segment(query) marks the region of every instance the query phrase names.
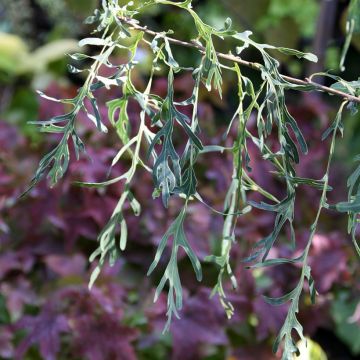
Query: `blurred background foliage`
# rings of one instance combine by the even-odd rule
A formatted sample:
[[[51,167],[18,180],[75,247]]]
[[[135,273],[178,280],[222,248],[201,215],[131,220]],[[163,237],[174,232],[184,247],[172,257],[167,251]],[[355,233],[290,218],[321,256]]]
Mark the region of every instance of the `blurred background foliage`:
[[[144,209],[140,219],[129,218],[129,247],[118,266],[106,270],[91,293],[87,289],[89,274],[88,256],[96,247],[96,236],[107,220],[122,190],[120,184],[103,191],[78,189],[71,185],[74,180],[99,181],[105,178],[112,157],[118,148],[116,134],[100,135],[83,119],[79,119],[79,130],[87,142],[89,157],[72,164],[68,176],[54,189],[49,189],[44,182],[26,199],[19,202],[18,197],[27,185],[42,154],[56,142],[56,137],[45,137],[28,121],[41,120],[62,112],[61,106],[40,100],[35,91],[40,89],[52,96],[71,97],[84,79],[80,75],[68,74],[66,53],[77,52],[79,38],[87,36],[91,29],[82,22],[99,5],[97,0],[0,0],[0,312],[0,359],[106,359],[212,359],[272,359],[271,344],[283,320],[284,308],[271,308],[261,299],[261,294],[277,296],[289,289],[297,277],[296,268],[289,267],[249,272],[240,261],[249,253],[252,244],[269,231],[273,221],[272,216],[256,211],[240,222],[237,230],[238,244],[232,257],[240,287],[235,292],[227,285],[228,294],[235,307],[235,317],[227,321],[217,299],[208,299],[218,271],[205,263],[205,280],[201,285],[194,283],[189,264],[181,261],[182,277],[186,290],[182,320],[173,323],[171,335],[161,336],[166,311],[165,297],[154,306],[152,299],[156,277],[149,279],[145,275],[162,233],[176,213],[176,209],[165,212],[160,203],[146,200],[151,196],[152,181],[147,174],[137,180],[134,190]],[[322,219],[321,233],[315,236],[311,262],[319,295],[316,306],[310,306],[308,297],[304,297],[300,314],[306,332],[312,340],[308,349],[312,359],[353,359],[360,354],[359,264],[346,233],[346,218],[327,212]],[[332,69],[337,75],[345,24],[348,1],[335,0],[335,10],[327,20],[332,25],[325,38],[319,38],[319,19],[325,0],[202,0],[193,2],[200,16],[220,28],[228,15],[238,30],[252,30],[257,41],[309,51],[324,51],[324,58],[317,71]],[[290,109],[300,124],[310,144],[310,154],[303,157],[299,170],[302,176],[321,178],[328,144],[320,142],[321,134],[333,117],[338,100],[328,96],[289,94]],[[224,101],[202,89],[199,112],[206,142],[218,144],[236,105],[236,84],[230,74],[224,87]],[[222,218],[199,205],[191,205],[187,230],[192,245],[201,259],[218,250]],[[332,201],[345,199],[345,180],[353,164],[351,159],[359,152],[360,130],[359,116],[345,117],[345,136],[339,146],[332,176]],[[199,168],[203,197],[216,208],[222,203],[231,177],[231,159],[224,155],[208,155],[202,161]],[[142,19],[152,29],[174,29],[178,39],[191,39],[193,27],[190,18],[177,10],[164,12],[159,7],[149,9]],[[320,196],[315,190],[304,188],[304,196],[298,200],[297,236],[301,245],[314,214],[314,200]],[[281,191],[281,182],[268,173],[269,169],[253,148],[253,175],[260,184],[275,193]],[[342,76],[347,80],[356,80],[359,75],[360,36],[355,35]],[[312,71],[305,62],[280,56],[283,73],[305,78]],[[140,63],[133,83],[143,87],[150,59],[147,48],[137,55]],[[174,48],[175,58],[186,66],[198,61],[198,54]],[[183,75],[176,79],[177,97],[189,97],[189,76]],[[100,94],[101,110],[106,115],[106,101],[120,95],[118,89]],[[154,83],[154,92],[164,96],[166,92],[166,78],[159,76]],[[289,256],[289,249],[280,243],[274,255]],[[132,121],[136,124],[138,110],[134,104]],[[256,61],[256,53],[246,52],[246,58]],[[322,40],[323,47],[316,50],[316,40]],[[230,46],[219,43],[220,49],[226,52]],[[126,163],[114,171],[121,173],[126,167]],[[244,73],[254,77],[250,70],[244,68]]]

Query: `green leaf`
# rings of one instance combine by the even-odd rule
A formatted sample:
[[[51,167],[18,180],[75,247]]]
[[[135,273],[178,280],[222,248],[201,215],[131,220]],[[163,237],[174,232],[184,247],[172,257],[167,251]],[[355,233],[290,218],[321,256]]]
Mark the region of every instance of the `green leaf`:
[[[296,264],[301,262],[304,258],[304,254],[300,255],[302,256],[293,259],[279,258],[273,259],[269,259],[262,262],[257,263],[251,266],[246,267],[250,269],[267,267],[280,265],[287,264]]]
[[[128,178],[129,172],[126,172],[120,176],[113,179],[108,180],[104,182],[95,182],[97,183],[89,182],[84,182],[76,181],[72,184],[82,187],[93,188],[102,188],[116,183],[120,181]]]
[[[331,85],[331,88],[351,95],[358,96],[360,95],[360,80],[352,81],[349,82],[337,77],[334,77],[339,80],[335,83]]]
[[[278,176],[283,177],[294,184],[294,186],[301,185],[305,185],[310,186],[316,188],[314,189],[323,190],[324,188],[324,180],[317,180],[309,178],[305,178],[294,176],[289,177],[284,174],[276,172],[274,173],[278,175]],[[327,191],[331,191],[334,189],[330,186],[328,184],[326,189]]]
[[[348,201],[340,202],[335,205],[335,209],[340,212],[344,212],[348,213],[348,233],[351,234],[353,244],[358,255],[360,258],[360,247],[357,242],[356,235],[359,223],[358,218],[360,211],[360,181],[359,183],[360,175],[360,165],[355,170],[349,177],[347,181],[348,191]],[[360,156],[358,155],[355,159],[355,161],[360,161]]]
[[[274,343],[273,348],[273,352],[276,353],[281,341],[284,340],[284,347],[282,357],[283,360],[289,360],[293,359],[294,354],[299,355],[299,351],[294,340],[293,335],[293,331],[294,329],[301,340],[305,340],[303,332],[303,328],[299,322],[296,315],[299,310],[298,306],[299,298],[302,288],[302,281],[301,279],[296,288],[287,294],[281,297],[277,298],[271,298],[265,297],[265,300],[269,303],[273,305],[281,305],[289,301],[291,302],[286,319]]]
[[[287,302],[293,299],[294,297],[294,293],[295,295],[297,290],[295,287],[295,289],[288,293],[280,297],[274,298],[263,296],[266,302],[270,304],[270,305],[274,305],[277,306],[282,305]]]
[[[154,2],[158,4],[173,5],[182,8],[186,9],[190,9],[192,4],[192,0],[186,0],[182,2],[178,2],[167,0],[153,0],[156,1]]]
[[[63,101],[52,97],[50,97],[48,96],[42,92],[38,90],[36,92],[43,98],[50,101],[61,103]]]
[[[288,48],[282,47],[275,47],[276,50],[287,55],[291,55],[295,56],[299,58],[305,58],[305,59],[316,63],[318,60],[317,56],[311,53],[306,53],[296,50]]]
[[[121,251],[124,251],[126,248],[127,239],[128,235],[127,225],[125,220],[126,219],[122,218],[120,224],[120,246],[119,246]]]
[[[337,211],[342,212],[360,213],[360,195],[358,195],[353,201],[347,202],[339,202],[336,206]]]
[[[170,69],[168,79],[168,93],[167,97],[162,104],[157,121],[161,121],[164,125],[158,132],[153,139],[148,150],[148,158],[152,153],[154,155],[155,147],[162,138],[162,147],[159,155],[157,155],[153,168],[153,177],[155,185],[158,188],[162,190],[162,198],[164,206],[167,207],[170,196],[176,189],[181,187],[182,182],[180,162],[180,157],[175,150],[172,139],[174,128],[174,122],[177,121],[185,131],[193,145],[200,151],[203,147],[201,141],[193,131],[189,125],[190,119],[185,115],[179,112],[174,105],[173,96],[173,85],[174,79],[172,69]],[[169,161],[171,161],[171,168],[169,162]],[[189,177],[184,180],[189,180]]]
[[[96,99],[90,92],[88,95],[88,97],[91,103],[94,113],[96,121],[96,125],[99,131],[101,131],[107,133],[107,129],[103,123],[101,117],[98,107]]]
[[[196,191],[197,185],[197,181],[194,169],[192,167],[188,167],[185,171],[182,177],[182,182],[181,186],[174,189],[174,192],[178,194],[185,194],[187,198],[189,198],[194,195],[196,194],[197,190]]]
[[[359,306],[358,298],[352,296],[348,293],[343,290],[341,290],[335,295],[335,299],[331,303],[330,313],[334,323],[334,331],[339,338],[350,348],[355,358],[360,354],[360,337],[359,326],[354,317],[356,310]]]
[[[129,119],[127,111],[128,103],[127,98],[123,98],[119,99],[115,99],[107,102],[108,112],[108,116],[111,123],[116,129],[118,134],[124,145],[129,142]],[[117,109],[119,112],[117,119],[115,116]]]
[[[295,193],[288,194],[286,198],[279,203],[274,205],[270,205],[263,202],[259,203],[261,204],[251,201],[247,202],[252,206],[267,211],[272,211],[277,213],[275,220],[273,231],[267,236],[256,243],[254,249],[257,249],[254,254],[254,256],[250,256],[246,261],[252,261],[256,258],[261,254],[263,254],[262,261],[265,261],[270,251],[287,221],[288,222],[292,231],[292,246],[294,246],[295,239],[293,235],[293,229],[292,224],[294,215],[294,211]]]
[[[133,211],[135,216],[140,216],[141,212],[141,206],[137,199],[136,199],[131,191],[129,191],[128,194],[128,200]]]
[[[110,266],[113,266],[116,262],[120,255],[120,251],[124,251],[126,247],[128,235],[128,229],[126,221],[123,214],[123,208],[126,200],[128,200],[136,216],[140,214],[140,205],[130,191],[128,185],[126,185],[125,189],[121,196],[115,209],[110,219],[98,236],[99,247],[94,251],[90,257],[90,263],[100,256],[99,261],[91,276],[89,287],[91,288],[98,277],[105,262],[108,257]],[[117,241],[117,232],[119,228],[120,234],[119,241]]]
[[[72,54],[67,54],[70,58],[76,61],[80,61],[88,59],[91,56],[81,53],[76,53]]]
[[[108,39],[96,38],[86,38],[79,41],[79,45],[80,47],[87,46],[105,46],[109,45],[109,41]]]
[[[164,206],[167,207],[170,196],[170,194],[181,181],[180,157],[176,152],[172,142],[173,124],[173,120],[168,120],[161,130],[155,136],[151,144],[148,152],[149,156],[160,139],[163,138],[163,143],[161,152],[157,157],[153,167],[153,178],[156,187],[162,189],[162,197]],[[169,158],[172,163],[172,169],[169,164]]]
[[[91,275],[88,287],[89,287],[89,290],[91,290],[93,286],[101,272],[101,268],[100,266],[96,266]]]
[[[78,74],[86,70],[82,70],[75,67],[71,65],[69,65],[67,66],[70,73],[74,74]]]
[[[178,312],[182,307],[182,288],[179,275],[177,263],[177,256],[179,248],[182,247],[190,259],[198,281],[202,281],[202,271],[200,262],[191,248],[187,241],[184,229],[184,222],[186,214],[186,205],[171,225],[161,240],[156,253],[154,260],[150,266],[147,274],[150,275],[156,268],[161,258],[170,237],[172,237],[172,250],[170,259],[165,271],[156,290],[154,302],[155,300],[156,302],[167,281],[169,283],[168,300],[167,304],[168,308],[167,313],[168,320],[166,325],[164,331],[168,330],[173,315],[178,316]]]
[[[307,277],[308,282],[310,295],[311,299],[311,302],[314,306],[315,302],[317,293],[315,287],[315,283],[313,278],[311,274],[311,267],[308,265],[304,265],[304,271],[303,269],[306,279]]]
[[[203,65],[201,69],[202,80],[208,91],[211,91],[213,85],[218,92],[222,98],[222,74],[220,64],[216,52],[212,43],[211,38],[207,41],[205,56],[203,61]]]
[[[166,64],[176,72],[180,71],[180,67],[178,63],[174,58],[172,52],[169,42],[167,38],[161,34],[155,36],[151,44],[151,47],[154,53],[158,55],[160,58],[164,60]],[[159,40],[163,41],[164,42],[164,46],[167,54],[167,60],[166,58],[162,51],[162,47],[159,47]]]

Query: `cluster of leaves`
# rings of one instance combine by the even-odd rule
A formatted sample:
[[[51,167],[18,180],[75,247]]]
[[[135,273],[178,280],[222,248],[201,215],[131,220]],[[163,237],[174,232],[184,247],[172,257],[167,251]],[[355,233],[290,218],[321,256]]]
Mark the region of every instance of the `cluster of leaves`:
[[[78,120],[78,135],[87,139],[90,162],[85,158],[70,164],[68,173],[56,188],[38,187],[17,205],[16,200],[36,164],[39,155],[56,144],[59,135],[48,136],[40,148],[34,149],[14,126],[0,122],[0,177],[1,218],[0,291],[3,296],[0,301],[0,357],[13,359],[39,356],[44,359],[65,358],[101,359],[105,357],[125,359],[159,359],[235,358],[254,357],[272,359],[269,341],[281,326],[286,310],[283,306],[273,310],[260,296],[265,292],[274,298],[297,282],[297,274],[289,267],[269,268],[264,272],[255,269],[254,275],[244,270],[242,260],[249,248],[236,246],[231,253],[231,267],[234,278],[241,279],[236,291],[230,291],[231,284],[223,280],[222,287],[224,293],[229,291],[227,300],[232,303],[234,315],[230,321],[226,320],[218,299],[209,299],[212,283],[216,282],[217,274],[204,265],[204,283],[195,287],[192,280],[191,264],[186,262],[182,251],[178,251],[183,291],[183,309],[180,314],[181,320],[173,320],[171,327],[172,343],[168,336],[162,336],[167,308],[166,296],[161,293],[156,304],[151,306],[153,292],[157,285],[157,276],[143,277],[151,263],[149,254],[155,252],[167,223],[171,224],[177,215],[175,205],[165,210],[160,201],[146,201],[152,192],[153,184],[151,173],[146,172],[134,178],[132,185],[135,196],[142,205],[142,217],[130,216],[132,209],[125,204],[122,215],[127,219],[129,242],[126,254],[111,268],[105,264],[100,278],[89,293],[84,285],[88,279],[87,258],[94,249],[97,233],[106,223],[124,190],[120,182],[103,189],[70,188],[71,183],[79,178],[91,184],[105,177],[116,151],[113,144],[118,139],[115,131],[102,136],[84,114]],[[300,303],[301,322],[307,335],[313,336],[322,328],[332,329],[331,320],[335,315],[337,333],[355,352],[359,345],[357,322],[349,323],[347,319],[354,315],[358,289],[348,280],[357,276],[356,267],[351,266],[353,255],[348,249],[346,237],[337,231],[339,217],[332,211],[323,222],[328,228],[327,235],[315,235],[309,258],[319,294],[316,306],[308,306],[306,301]],[[197,257],[202,260],[210,252],[221,254],[218,241],[223,235],[222,218],[199,203],[189,200],[183,225],[187,240]],[[303,157],[297,169],[303,176],[319,178],[327,148],[317,140],[322,135],[316,119],[330,110],[318,99],[310,98],[290,108],[305,133],[311,150],[309,156]],[[211,204],[221,204],[230,186],[233,158],[230,152],[209,152],[199,157],[197,175],[204,199]],[[255,239],[267,234],[273,223],[272,214],[255,209],[239,219],[233,236]],[[199,107],[202,122],[208,124],[199,136],[203,144],[216,144],[213,132],[225,133],[227,124],[215,124],[216,115],[201,101]],[[264,185],[264,163],[259,152],[249,143],[253,179]],[[40,117],[45,119],[59,113],[65,105],[41,99]],[[181,89],[185,97],[191,97],[191,74],[183,74],[175,79],[174,89]],[[303,195],[297,199],[299,208],[308,207],[307,200],[318,198],[319,190],[303,186]],[[107,110],[103,99],[119,95],[114,87],[110,92],[104,88],[98,94],[100,114],[105,114]],[[75,91],[74,87],[66,89],[53,85],[45,91],[52,96],[67,97]],[[298,243],[305,245],[307,221],[303,216],[297,224]],[[113,170],[114,177],[121,176],[131,162],[130,156],[125,156]],[[166,79],[159,78],[154,81],[153,87],[155,94],[167,94]],[[139,106],[131,102],[129,117],[133,127],[137,125]],[[346,296],[346,301],[341,297],[334,305],[334,316],[330,311],[330,291],[335,297],[340,288]],[[267,190],[278,193],[279,180],[269,177],[265,182]],[[171,254],[171,244],[165,248],[158,267],[166,266]],[[279,243],[273,255],[281,257],[289,256],[287,245]],[[237,140],[237,132],[234,126],[227,136],[227,145]],[[137,71],[132,76],[134,84],[142,84]],[[175,147],[181,139],[180,132],[174,139]],[[248,130],[254,131],[256,122],[251,123]],[[306,216],[312,216],[313,211],[310,207]],[[319,160],[319,166],[308,166]]]
[[[236,279],[231,266],[231,245],[236,241],[235,229],[240,217],[254,208],[275,213],[275,224],[270,234],[256,243],[253,254],[245,260],[252,261],[262,257],[253,267],[257,268],[285,264],[300,264],[301,272],[299,281],[292,291],[278,298],[265,298],[271,305],[278,305],[291,302],[286,319],[274,346],[275,353],[284,339],[283,359],[290,359],[298,350],[293,330],[304,340],[303,330],[297,318],[300,299],[306,280],[314,302],[316,293],[308,257],[322,210],[328,208],[329,174],[337,133],[342,131],[341,115],[347,102],[343,102],[332,126],[324,135],[323,139],[331,135],[330,153],[326,170],[320,180],[298,176],[295,170],[301,156],[298,147],[305,155],[309,148],[296,121],[287,108],[285,97],[285,90],[312,91],[317,89],[314,84],[300,85],[287,81],[279,72],[279,63],[268,50],[277,51],[316,62],[314,55],[286,48],[257,43],[252,40],[250,31],[239,33],[231,29],[231,19],[226,19],[224,29],[218,30],[204,23],[192,8],[191,0],[176,2],[165,0],[152,0],[130,11],[131,3],[121,8],[115,0],[103,1],[102,6],[87,22],[96,24],[95,33],[101,32],[103,36],[84,39],[79,45],[101,47],[100,55],[92,56],[78,53],[70,56],[75,61],[93,60],[90,69],[81,70],[74,66],[68,67],[72,73],[88,72],[86,81],[73,99],[59,100],[40,94],[47,99],[71,106],[68,113],[37,123],[43,132],[62,134],[59,144],[42,159],[29,190],[47,175],[53,186],[68,170],[70,155],[69,142],[72,141],[77,159],[86,149],[76,130],[76,120],[82,113],[87,115],[100,131],[106,132],[96,100],[96,91],[102,88],[122,87],[122,97],[108,103],[110,121],[116,129],[123,146],[112,162],[114,167],[125,153],[131,157],[131,169],[114,179],[99,183],[81,183],[82,187],[102,187],[125,180],[124,190],[110,220],[98,237],[99,246],[90,259],[101,257],[90,281],[91,287],[108,257],[112,266],[119,257],[119,251],[126,248],[127,227],[123,211],[127,201],[138,216],[141,208],[131,189],[139,167],[151,173],[155,184],[153,196],[162,195],[163,203],[167,208],[172,197],[186,198],[183,208],[160,242],[154,261],[149,270],[149,275],[159,263],[168,241],[172,237],[171,257],[156,292],[155,301],[168,281],[169,285],[167,307],[168,320],[182,308],[182,290],[177,263],[179,247],[183,248],[192,262],[197,279],[201,281],[201,265],[185,236],[184,223],[189,201],[194,199],[203,202],[197,187],[196,164],[203,154],[210,152],[230,152],[233,157],[233,177],[224,202],[224,223],[220,256],[211,256],[206,259],[214,262],[221,268],[213,293],[218,295],[229,317],[233,314],[233,306],[228,300],[223,287],[223,276],[226,270],[236,288]],[[154,5],[174,6],[187,12],[193,19],[198,35],[192,42],[203,53],[199,66],[190,69],[181,67],[174,58],[167,33],[156,34],[150,43],[146,38],[146,29],[141,30],[135,17],[146,7]],[[219,144],[204,146],[199,137],[200,127],[198,116],[198,95],[201,82],[210,91],[214,89],[222,96],[222,73],[225,69],[235,73],[238,80],[239,105],[225,134],[230,134],[237,120],[237,135],[228,148]],[[268,259],[271,250],[288,222],[290,228],[290,244],[294,250],[296,243],[294,225],[295,200],[298,186],[309,186],[321,191],[319,206],[305,247],[301,255],[293,259],[286,258]],[[241,56],[247,47],[255,48],[261,55],[262,64],[252,64],[261,73],[261,84],[257,88],[249,78],[243,75],[237,62],[231,68],[220,61],[213,41],[214,37],[236,41],[236,53]],[[249,143],[256,147],[264,160],[268,161],[285,185],[285,196],[280,200],[257,183],[251,175]],[[154,56],[153,66],[145,91],[137,90],[131,79],[132,70],[137,66],[136,53],[142,43],[150,45]],[[195,82],[192,97],[179,103],[174,100],[174,74],[191,71]],[[355,237],[358,212],[358,197],[353,194],[358,177],[357,171],[349,181],[350,191],[349,202],[336,205],[338,210],[350,213],[350,228]],[[157,71],[168,69],[168,87],[165,99],[152,93],[152,83]],[[137,133],[133,136],[129,121],[128,101],[135,101],[140,109]],[[111,56],[118,49],[128,49],[129,57],[125,64],[117,65],[112,63]],[[182,156],[173,144],[174,134],[177,130],[186,133]],[[273,203],[268,203],[248,200],[255,191]],[[248,122],[256,112],[256,131],[250,131]],[[179,106],[192,107],[191,118],[178,110]],[[357,84],[346,83],[350,90],[345,93],[357,95]],[[100,75],[100,70],[105,67],[113,73],[108,77]],[[118,224],[121,232],[119,244],[116,239]],[[149,158],[153,159],[152,169],[146,163]],[[345,83],[339,80],[334,87]],[[351,108],[356,111],[356,105],[351,103]],[[160,128],[155,134],[152,127]],[[114,116],[119,109],[118,120]]]
[[[105,176],[115,153],[113,147],[115,132],[102,137],[83,115],[78,124],[80,136],[87,139],[90,162],[85,158],[71,164],[66,177],[56,188],[39,187],[18,205],[14,204],[26,180],[32,173],[40,152],[52,147],[58,139],[57,135],[48,137],[40,149],[33,149],[16,128],[4,122],[0,122],[1,134],[0,158],[8,160],[0,163],[1,199],[1,243],[0,266],[1,274],[0,327],[1,357],[13,359],[36,355],[37,349],[43,359],[64,357],[100,360],[106,357],[159,359],[163,358],[188,359],[206,358],[210,351],[220,359],[231,355],[236,358],[253,357],[273,359],[268,341],[281,326],[286,310],[282,306],[276,312],[259,296],[267,290],[269,296],[276,296],[296,281],[297,275],[290,267],[268,268],[267,274],[254,271],[254,277],[243,268],[242,258],[249,248],[234,247],[231,256],[232,274],[242,282],[236,291],[229,293],[228,301],[232,303],[234,316],[227,322],[218,300],[210,300],[211,284],[218,276],[204,267],[205,282],[195,290],[183,254],[179,251],[178,256],[181,263],[184,307],[180,319],[173,321],[171,347],[168,338],[161,336],[167,310],[166,297],[162,293],[155,305],[150,305],[157,278],[152,276],[150,282],[142,276],[150,265],[149,255],[159,244],[165,224],[177,209],[172,207],[165,211],[160,201],[146,201],[153,188],[152,176],[148,173],[135,178],[133,185],[136,198],[143,204],[141,217],[130,217],[132,210],[125,206],[123,213],[127,218],[129,230],[129,245],[126,255],[111,269],[105,263],[102,276],[90,292],[84,287],[88,274],[86,257],[94,250],[97,231],[106,224],[124,189],[119,182],[103,190],[70,187],[73,181],[80,178],[88,182],[94,182]],[[319,293],[317,305],[312,307],[301,301],[301,321],[307,334],[312,335],[321,327],[332,328],[328,293],[340,288],[346,293],[350,306],[339,300],[344,310],[338,311],[338,303],[333,305],[338,334],[355,350],[358,343],[355,330],[357,325],[346,320],[355,313],[356,289],[349,280],[358,275],[350,272],[351,253],[344,237],[338,231],[325,235],[315,235],[310,260]],[[198,258],[203,259],[212,250],[208,239],[221,239],[223,235],[218,214],[209,212],[200,204],[189,202],[183,227],[188,241]],[[318,109],[325,105],[320,102],[310,102],[291,109],[306,134],[312,151],[309,159],[305,158],[298,171],[305,176],[321,177],[321,168],[308,165],[324,158],[327,149],[317,141],[320,133],[315,120]],[[233,161],[230,153],[211,152],[198,159],[198,166],[206,170],[208,163],[214,164],[214,169],[197,172],[200,184],[212,182],[217,191],[204,190],[204,199],[214,204],[222,201],[230,184],[226,175],[232,171]],[[271,214],[255,210],[240,219],[235,230],[237,237],[242,231],[248,239],[257,238],[270,230],[273,220]],[[215,130],[225,133],[226,125],[216,126],[213,121],[214,113],[201,117],[209,125],[200,135],[202,143],[209,143]],[[250,146],[254,179],[261,183],[265,169],[260,154]],[[55,106],[45,99],[41,101],[41,118],[52,116],[61,110],[62,104]],[[192,96],[188,84],[192,77],[184,75],[175,80],[175,88],[184,88],[186,96]],[[65,92],[56,85],[46,90],[53,96],[67,96],[75,91],[73,86]],[[306,199],[316,197],[317,189],[303,187],[306,196],[299,198],[299,207],[306,206]],[[301,247],[306,239],[306,221],[296,224]],[[334,213],[326,223],[328,228],[336,231],[342,220]],[[159,94],[166,93],[166,81],[160,78],[154,82],[154,91]],[[127,157],[113,170],[115,176],[120,176],[131,159]],[[263,185],[275,193],[280,183],[269,177]],[[276,255],[283,258],[290,253],[285,243],[276,248]],[[132,124],[137,124],[137,110],[133,105],[128,115]],[[228,135],[228,142],[236,140],[236,132],[233,128]],[[99,101],[99,111],[106,114],[106,106]],[[230,284],[223,281],[223,292],[230,291]],[[207,104],[199,103],[199,111],[203,114]],[[164,249],[164,257],[170,256],[170,246]],[[256,219],[261,221],[261,226],[251,226]],[[175,144],[182,139],[179,133],[174,139]],[[138,84],[139,79],[134,72],[134,83]],[[116,96],[116,88],[109,95]],[[106,93],[98,94],[101,100]]]

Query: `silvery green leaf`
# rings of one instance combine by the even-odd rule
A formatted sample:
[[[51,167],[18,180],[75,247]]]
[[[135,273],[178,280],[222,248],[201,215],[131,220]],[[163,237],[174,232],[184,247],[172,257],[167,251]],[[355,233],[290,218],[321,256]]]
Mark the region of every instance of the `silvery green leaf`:
[[[86,38],[79,41],[79,45],[80,47],[87,46],[106,46],[110,44],[109,40],[108,39],[96,38]]]
[[[99,130],[107,134],[108,130],[104,124],[103,124],[96,100],[93,96],[89,94],[89,98],[94,112],[94,115],[88,113],[88,118],[89,116],[90,120],[94,122],[98,129]]]
[[[158,301],[157,300],[167,281],[168,281],[169,285],[167,308],[167,313],[168,321],[165,327],[164,331],[167,331],[170,325],[172,315],[178,316],[178,312],[182,307],[182,288],[179,275],[177,263],[177,257],[179,248],[182,247],[188,256],[191,262],[196,275],[197,280],[201,282],[202,274],[201,264],[187,241],[184,229],[184,222],[186,214],[186,206],[185,206],[162,238],[158,247],[154,260],[150,266],[147,274],[150,275],[158,265],[169,239],[172,237],[172,250],[170,259],[165,271],[156,290],[154,301]]]
[[[38,90],[36,92],[43,98],[50,101],[61,103],[62,101],[62,100],[51,97]]]
[[[70,58],[76,61],[81,61],[89,58],[89,56],[85,54],[79,53],[74,53],[72,54],[67,54]]]
[[[275,47],[273,48],[280,52],[287,55],[291,55],[295,56],[299,58],[305,58],[305,59],[315,63],[318,61],[318,57],[314,54],[310,53],[306,53],[293,49],[282,47]]]
[[[70,73],[77,74],[82,72],[86,70],[82,70],[77,68],[73,66],[68,64],[67,66]]]

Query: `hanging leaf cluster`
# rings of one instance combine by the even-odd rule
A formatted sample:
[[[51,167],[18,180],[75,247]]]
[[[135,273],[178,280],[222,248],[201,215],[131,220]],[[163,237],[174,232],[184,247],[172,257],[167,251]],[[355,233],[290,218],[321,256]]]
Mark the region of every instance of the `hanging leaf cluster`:
[[[191,1],[148,0],[137,7],[131,2],[121,7],[116,0],[102,0],[102,6],[85,22],[95,27],[93,36],[80,41],[80,46],[93,48],[91,57],[84,52],[70,55],[72,63],[69,67],[71,73],[86,72],[86,80],[73,99],[53,99],[42,93],[38,94],[49,101],[62,102],[69,111],[43,122],[36,122],[42,132],[62,134],[59,144],[42,159],[29,187],[28,192],[46,176],[54,186],[65,174],[70,160],[70,141],[78,159],[85,150],[85,145],[77,133],[77,119],[80,113],[84,113],[99,131],[107,132],[98,108],[96,91],[102,88],[109,89],[115,87],[121,89],[121,96],[107,103],[109,121],[118,135],[121,148],[112,161],[112,167],[116,166],[125,154],[131,159],[130,168],[120,176],[97,183],[76,183],[81,186],[101,188],[119,182],[124,182],[124,190],[110,219],[98,237],[99,246],[89,260],[98,262],[90,281],[92,287],[106,261],[113,266],[126,247],[128,230],[125,210],[128,204],[136,216],[140,216],[141,208],[133,193],[132,182],[140,167],[151,173],[154,183],[154,197],[161,196],[164,207],[172,206],[171,199],[177,197],[183,200],[183,207],[161,240],[148,274],[161,267],[161,259],[167,256],[166,247],[172,249],[155,295],[155,302],[164,288],[168,292],[166,329],[169,329],[173,315],[181,317],[182,289],[177,259],[180,247],[185,251],[191,262],[198,281],[202,278],[201,264],[187,241],[185,227],[188,201],[204,202],[199,192],[197,176],[197,159],[207,152],[229,152],[233,158],[232,180],[225,199],[222,215],[224,219],[220,254],[209,254],[205,261],[213,263],[219,268],[218,282],[214,286],[212,295],[217,295],[228,317],[233,314],[234,309],[224,290],[224,278],[229,277],[234,288],[239,284],[232,270],[231,251],[236,241],[235,230],[238,219],[255,208],[274,213],[275,220],[272,232],[259,241],[244,262],[252,269],[283,264],[295,264],[301,269],[299,281],[294,289],[279,298],[264,298],[272,305],[289,304],[288,314],[274,345],[274,352],[282,343],[283,359],[292,359],[297,350],[297,337],[304,339],[303,330],[297,318],[301,296],[306,282],[313,302],[316,296],[315,284],[312,277],[308,257],[321,213],[325,209],[332,209],[349,214],[349,229],[356,249],[360,253],[355,237],[360,209],[360,166],[348,179],[349,196],[347,201],[332,205],[327,203],[327,194],[330,190],[329,173],[337,136],[343,132],[342,115],[346,105],[354,114],[359,105],[359,81],[347,82],[337,77],[332,77],[335,82],[327,91],[342,95],[344,100],[333,123],[323,136],[323,140],[331,138],[330,152],[327,166],[322,179],[310,179],[297,176],[296,167],[300,160],[300,153],[307,154],[308,146],[296,120],[286,107],[286,91],[325,91],[323,87],[312,81],[294,81],[280,74],[279,63],[273,55],[276,51],[310,61],[318,61],[315,55],[291,49],[256,43],[248,30],[240,33],[232,29],[231,20],[226,18],[223,29],[217,29],[205,23],[194,10]],[[198,111],[199,91],[203,85],[208,91],[215,90],[222,96],[223,74],[226,70],[238,79],[238,107],[229,122],[228,135],[234,128],[238,132],[231,147],[225,148],[220,145],[204,146],[199,137],[201,126]],[[294,227],[294,212],[299,186],[310,186],[322,192],[316,218],[311,227],[307,244],[301,255],[292,259],[268,259],[269,253],[286,227],[290,229],[289,243],[294,249],[296,244],[296,231]],[[139,23],[144,7],[160,6],[165,7],[174,6],[186,12],[192,17],[197,35],[190,43],[170,38],[171,32],[156,33]],[[254,144],[264,159],[271,163],[285,187],[284,196],[281,200],[268,192],[252,179],[248,146]],[[132,81],[132,72],[139,66],[136,59],[137,49],[148,45],[153,57],[152,67],[145,90],[138,90]],[[195,83],[191,98],[176,102],[174,96],[174,76],[191,71]],[[189,46],[198,50],[199,60],[193,68],[182,67],[173,55],[172,44]],[[167,95],[163,98],[153,93],[152,80],[160,70],[168,75]],[[136,102],[140,109],[136,135],[131,130],[129,115],[129,102]],[[214,38],[236,44],[231,54],[218,54],[214,44]],[[251,63],[242,58],[245,48],[254,48],[262,58],[262,63]],[[259,85],[242,74],[244,65],[259,71],[262,79]],[[127,63],[114,64],[111,55],[119,49],[128,53]],[[353,19],[359,18],[358,1],[352,1],[349,17],[350,27],[354,27]],[[184,151],[180,152],[174,144],[174,135],[181,133]],[[255,114],[257,133],[249,132],[249,118]],[[259,202],[247,200],[250,192],[258,192],[263,199]],[[269,135],[276,138],[277,150],[269,146]],[[179,107],[191,107],[192,116],[187,116]],[[99,75],[102,67],[108,68],[109,76]]]

